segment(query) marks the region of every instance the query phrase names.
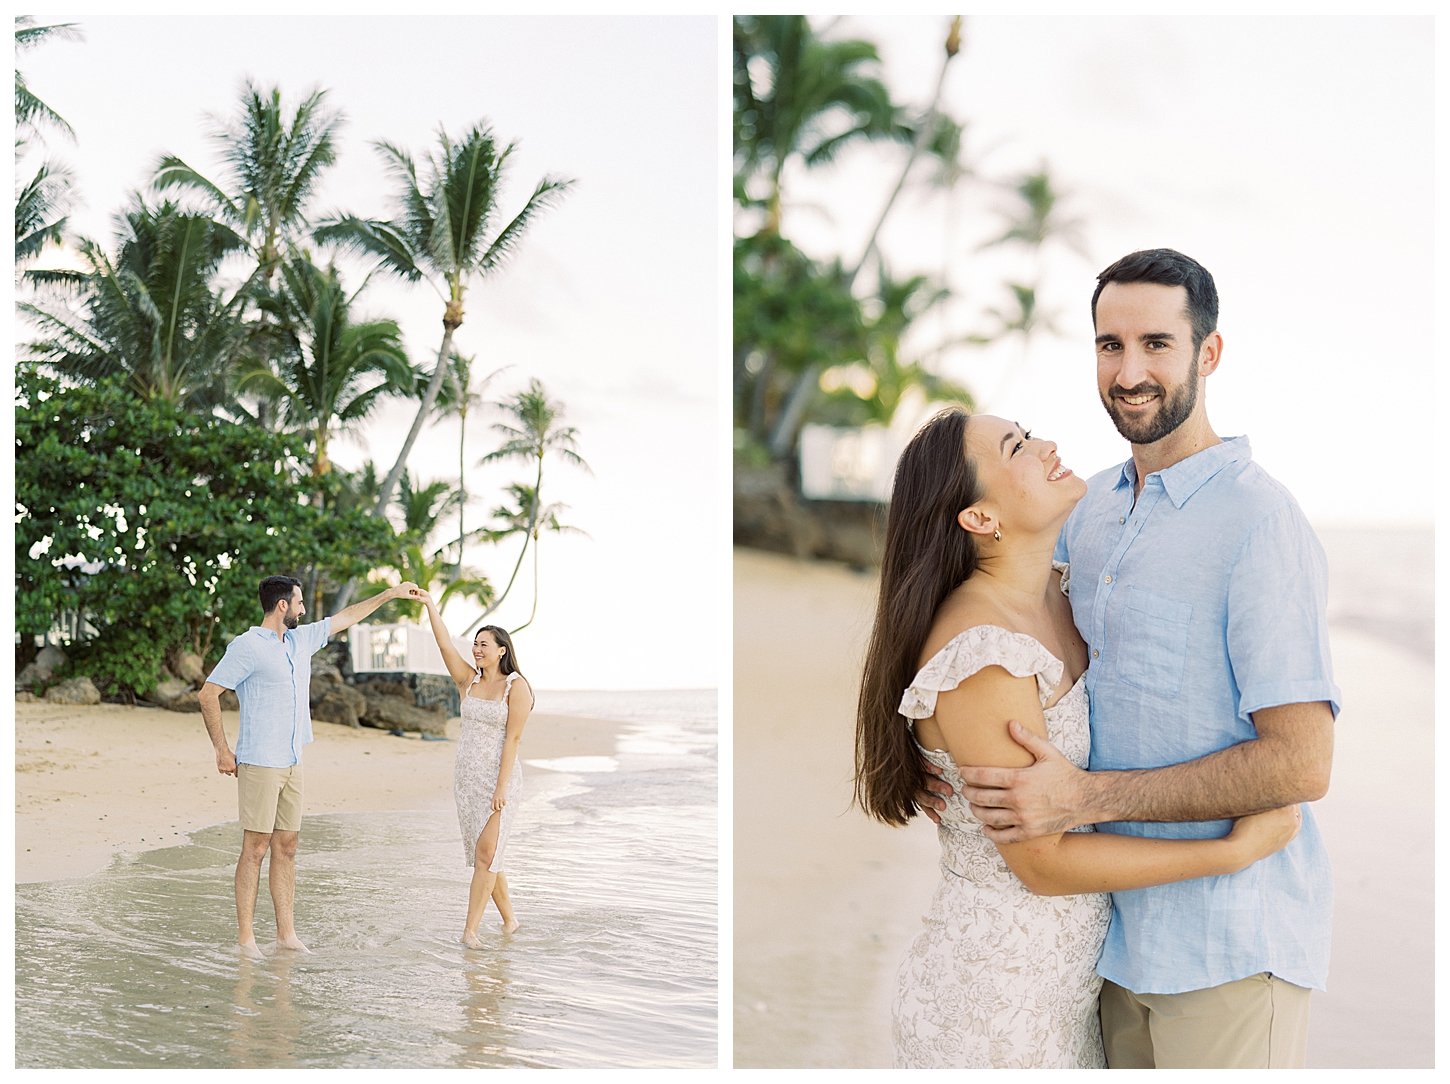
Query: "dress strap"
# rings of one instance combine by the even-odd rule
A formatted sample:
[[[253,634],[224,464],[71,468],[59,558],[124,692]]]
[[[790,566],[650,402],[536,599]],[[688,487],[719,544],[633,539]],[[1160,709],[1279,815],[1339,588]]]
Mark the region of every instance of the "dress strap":
[[[477,683],[481,676],[481,671],[475,669],[473,679],[465,689],[463,695],[466,697],[473,685]]]
[[[1065,596],[1070,596],[1070,566],[1068,562],[1064,562],[1053,560],[1052,565],[1053,569],[1061,573],[1060,586],[1061,593]]]
[[[956,688],[962,681],[988,666],[1000,666],[1016,677],[1036,677],[1040,701],[1045,704],[1062,676],[1063,664],[1036,640],[1029,636],[992,625],[982,625],[969,628],[956,636],[924,665],[903,695],[898,712],[909,719],[930,718],[935,712],[938,693]]]

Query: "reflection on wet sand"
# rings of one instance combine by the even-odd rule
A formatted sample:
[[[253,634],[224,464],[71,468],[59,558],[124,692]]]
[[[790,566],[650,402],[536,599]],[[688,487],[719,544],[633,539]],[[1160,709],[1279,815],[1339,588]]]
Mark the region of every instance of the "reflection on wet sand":
[[[307,1023],[307,1014],[294,1008],[291,987],[291,973],[298,954],[288,951],[280,951],[262,962],[241,957],[232,1003],[233,1023],[228,1036],[228,1064],[240,1068],[276,1068],[296,1066],[299,1041]]]
[[[460,1047],[452,1064],[460,1068],[490,1067],[505,1063],[514,1047],[513,1034],[504,1005],[510,983],[507,957],[491,947],[485,950],[469,952],[464,977],[466,987],[462,1004],[464,1028],[456,1038]]]

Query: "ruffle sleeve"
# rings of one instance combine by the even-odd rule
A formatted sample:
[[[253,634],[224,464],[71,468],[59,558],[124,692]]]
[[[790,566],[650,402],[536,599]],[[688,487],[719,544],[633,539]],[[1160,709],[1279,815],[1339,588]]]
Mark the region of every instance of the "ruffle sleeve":
[[[987,666],[1000,666],[1016,677],[1036,676],[1040,701],[1045,704],[1062,677],[1063,663],[1032,637],[992,625],[971,627],[955,637],[924,665],[903,695],[898,713],[909,719],[930,718],[935,712],[938,693],[956,688],[960,683]]]

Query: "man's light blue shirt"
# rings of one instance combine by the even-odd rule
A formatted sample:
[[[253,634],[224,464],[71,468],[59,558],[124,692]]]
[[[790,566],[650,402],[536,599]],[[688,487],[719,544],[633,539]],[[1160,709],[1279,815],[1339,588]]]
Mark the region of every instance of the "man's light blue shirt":
[[[1248,438],[1236,436],[1147,477],[1135,504],[1133,460],[1095,476],[1061,532],[1055,557],[1069,562],[1069,591],[1076,625],[1088,645],[1092,770],[1156,768],[1187,761],[1257,737],[1252,712],[1289,703],[1327,701],[1337,716],[1340,694],[1332,679],[1327,623],[1327,562],[1322,547],[1290,493],[1252,461]],[[1134,992],[1165,994],[1204,989],[1267,971],[1298,986],[1325,989],[1330,948],[1332,884],[1328,854],[1307,805],[1300,835],[1284,849],[1238,873],[1113,894],[1112,920],[1097,969],[1102,976]],[[1228,834],[1231,820],[1209,822],[1100,824],[1097,830],[1157,838],[1214,838]]]
[[[302,747],[313,740],[309,703],[312,655],[326,645],[331,631],[331,618],[296,627],[280,638],[271,630],[257,625],[233,639],[207,681],[236,691],[240,706],[240,726],[235,756],[238,763],[267,767],[289,767],[300,762]]]

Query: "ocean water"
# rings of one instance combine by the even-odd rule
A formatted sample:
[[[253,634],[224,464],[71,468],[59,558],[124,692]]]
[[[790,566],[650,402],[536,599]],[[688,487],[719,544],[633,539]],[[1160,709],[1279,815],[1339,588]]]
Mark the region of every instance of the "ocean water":
[[[1429,663],[1434,661],[1434,532],[1432,528],[1377,529],[1352,529],[1340,527],[1320,527],[1315,529],[1326,551],[1329,567],[1328,619],[1331,626],[1350,628],[1412,653]]]
[[[486,948],[471,952],[458,944],[469,872],[462,864],[456,817],[450,811],[307,816],[298,861],[297,926],[312,955],[279,954],[253,964],[236,955],[232,876],[241,833],[235,823],[202,829],[184,845],[116,859],[108,869],[85,879],[18,886],[16,897],[15,1035],[17,1067],[714,1067],[717,1035],[716,719],[714,690],[708,691],[539,693],[539,710],[616,719],[628,724],[615,755],[541,762],[515,820],[506,869],[522,929],[505,938],[491,906],[480,929]],[[258,943],[265,946],[275,936],[264,875],[258,906]]]

